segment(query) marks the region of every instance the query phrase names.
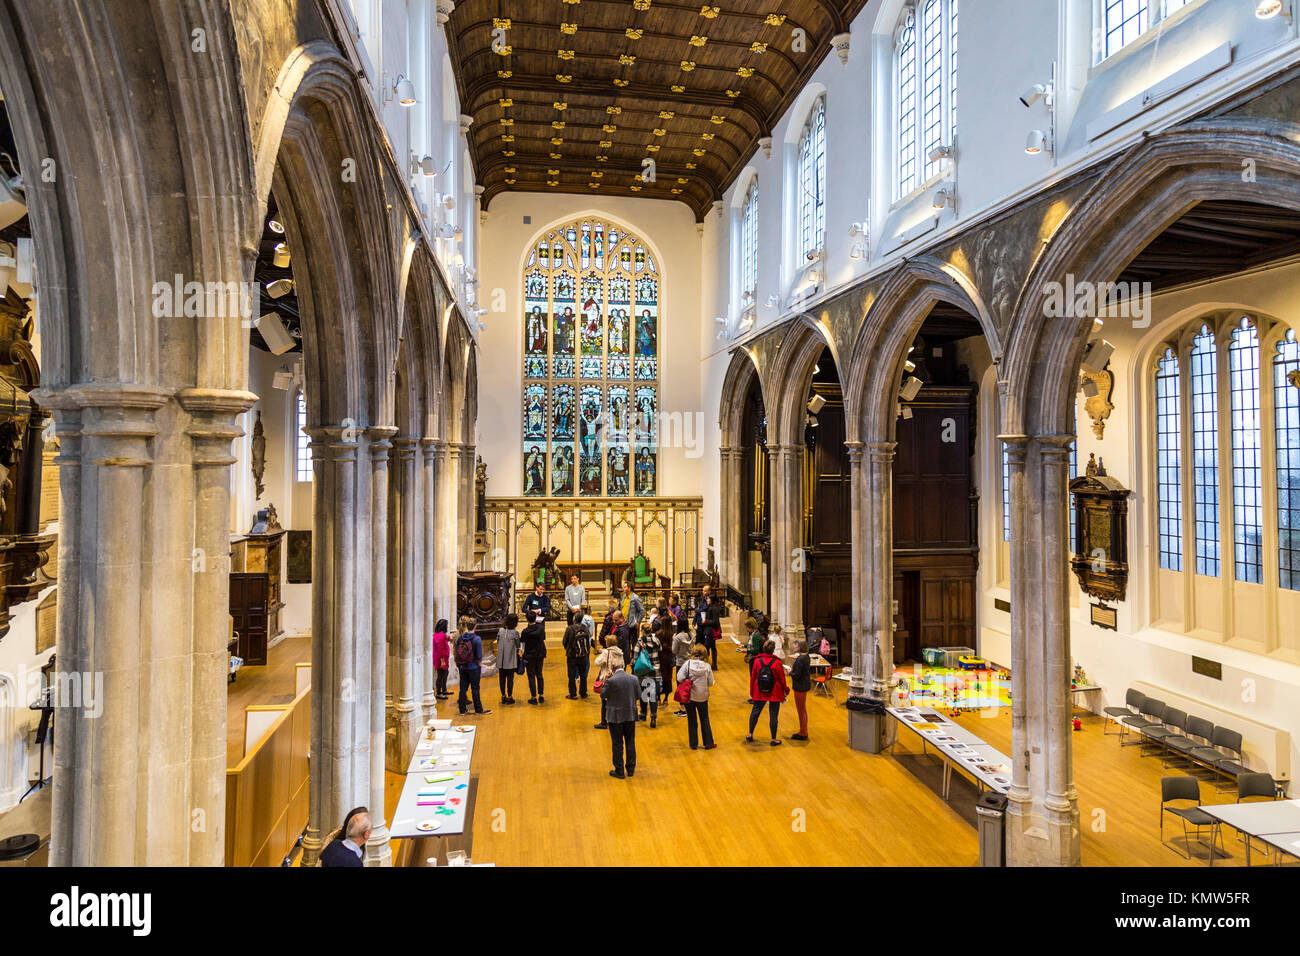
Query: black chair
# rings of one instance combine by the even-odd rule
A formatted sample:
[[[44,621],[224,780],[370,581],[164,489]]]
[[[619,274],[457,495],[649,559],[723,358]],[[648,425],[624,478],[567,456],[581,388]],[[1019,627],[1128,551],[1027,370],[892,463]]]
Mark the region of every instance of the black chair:
[[[1242,748],[1242,735],[1238,732],[1220,726],[1213,729],[1212,746],[1194,748],[1188,756],[1205,765],[1217,773],[1234,781],[1243,773],[1249,772],[1245,764]],[[1226,791],[1228,787],[1220,787],[1216,782],[1216,793]]]
[[[1167,739],[1165,743],[1172,756],[1178,756],[1191,763],[1190,753],[1199,747],[1211,747],[1215,725],[1206,719],[1189,714],[1185,730],[1185,736]]]
[[[1139,732],[1139,739],[1131,744],[1121,740],[1121,746],[1143,745],[1142,733],[1148,728],[1163,726],[1163,718],[1166,706],[1164,702],[1154,698],[1144,697],[1139,709],[1140,715],[1121,718],[1122,724]]]
[[[1241,803],[1254,799],[1273,801],[1279,797],[1276,783],[1270,774],[1263,772],[1247,772],[1237,775],[1237,802]],[[1239,832],[1238,837],[1239,842],[1251,838]],[[1276,861],[1278,854],[1275,848],[1274,855]],[[1269,849],[1266,844],[1264,851]]]
[[[1188,720],[1188,715],[1184,711],[1173,708],[1167,708],[1165,716],[1165,727],[1168,732],[1160,734],[1157,738],[1161,746],[1161,764],[1163,768],[1168,766],[1168,761],[1171,757],[1176,756],[1178,752],[1174,744],[1184,742],[1192,744],[1186,735]]]
[[[1121,722],[1124,717],[1137,716],[1145,699],[1145,695],[1130,687],[1126,692],[1124,706],[1108,706],[1103,708],[1103,714],[1111,718],[1120,728],[1118,735],[1122,738],[1125,734],[1125,724]],[[1112,721],[1108,721],[1103,727],[1103,735],[1109,735],[1106,728]]]
[[[1201,809],[1200,802],[1199,780],[1189,776],[1162,777],[1161,784],[1162,797],[1161,801],[1160,836],[1162,844],[1177,851],[1176,846],[1163,839],[1163,822],[1166,812],[1182,819],[1184,838],[1184,858],[1191,860],[1188,825],[1195,829],[1198,842],[1204,845],[1199,833],[1204,826],[1211,829],[1211,842],[1208,846],[1211,856],[1215,853],[1214,840],[1219,831],[1218,820]],[[1168,804],[1180,801],[1194,801],[1190,806],[1172,807]],[[1226,851],[1219,850],[1226,857]]]

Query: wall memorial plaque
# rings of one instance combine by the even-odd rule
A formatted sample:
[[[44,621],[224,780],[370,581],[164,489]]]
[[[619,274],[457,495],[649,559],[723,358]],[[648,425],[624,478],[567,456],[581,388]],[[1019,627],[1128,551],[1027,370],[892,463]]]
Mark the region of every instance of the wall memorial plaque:
[[[39,654],[55,646],[57,637],[57,588],[55,588],[38,604],[35,611],[36,631],[36,653]]]

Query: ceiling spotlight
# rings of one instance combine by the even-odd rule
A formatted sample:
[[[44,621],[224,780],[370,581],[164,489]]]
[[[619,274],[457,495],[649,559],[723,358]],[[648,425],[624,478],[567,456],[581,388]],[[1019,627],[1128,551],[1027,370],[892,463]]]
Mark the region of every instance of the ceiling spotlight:
[[[1029,107],[1040,99],[1046,100],[1046,104],[1049,108],[1052,104],[1053,88],[1052,84],[1035,84],[1019,96],[1020,101],[1025,107]]]
[[[1256,17],[1262,20],[1273,18],[1282,12],[1284,6],[1282,0],[1259,0],[1256,6],[1255,13]]]
[[[403,75],[399,75],[396,80],[392,88],[392,91],[400,105],[407,107],[415,105],[416,101],[414,88],[412,82]]]
[[[934,209],[942,209],[949,206],[951,196],[947,188],[943,188],[936,191],[933,198],[932,205]]]
[[[1025,153],[1029,155],[1037,155],[1044,152],[1050,153],[1052,149],[1052,142],[1049,134],[1040,129],[1035,129],[1030,131],[1025,148]]]
[[[932,147],[928,154],[928,159],[932,162],[938,162],[943,159],[948,159],[952,158],[954,154],[954,150],[951,145],[943,144]]]
[[[265,288],[271,297],[277,299],[282,298],[292,292],[294,288],[293,280],[288,278],[280,278],[266,284]]]
[[[278,268],[287,268],[290,264],[291,258],[286,242],[280,242],[275,245],[272,260],[274,266]]]
[[[820,373],[820,365],[815,363],[813,372],[816,374]]]
[[[278,221],[274,219],[268,219],[267,224],[268,228],[273,232],[277,234],[283,235],[285,230],[283,225]]]

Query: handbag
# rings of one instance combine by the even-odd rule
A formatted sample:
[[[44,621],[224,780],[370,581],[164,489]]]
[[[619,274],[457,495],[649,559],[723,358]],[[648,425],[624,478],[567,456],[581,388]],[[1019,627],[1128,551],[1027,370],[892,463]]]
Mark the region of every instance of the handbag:
[[[647,651],[643,648],[640,652],[633,667],[633,675],[640,677],[651,676],[655,670]]]
[[[693,682],[691,678],[686,678],[678,684],[674,694],[674,699],[681,704],[685,704],[690,701]]]

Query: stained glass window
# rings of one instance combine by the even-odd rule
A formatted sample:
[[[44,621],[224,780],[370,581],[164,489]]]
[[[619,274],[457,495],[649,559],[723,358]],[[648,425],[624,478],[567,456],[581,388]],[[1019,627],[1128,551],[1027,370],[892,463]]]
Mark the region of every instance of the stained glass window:
[[[646,496],[658,493],[658,390],[659,304],[663,281],[657,263],[643,243],[620,228],[591,218],[550,231],[537,241],[524,267],[524,321],[523,493],[528,496]]]

